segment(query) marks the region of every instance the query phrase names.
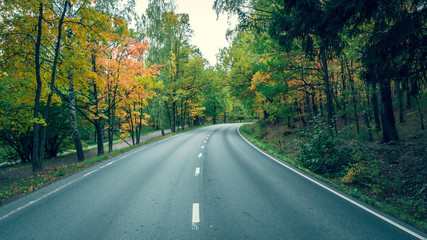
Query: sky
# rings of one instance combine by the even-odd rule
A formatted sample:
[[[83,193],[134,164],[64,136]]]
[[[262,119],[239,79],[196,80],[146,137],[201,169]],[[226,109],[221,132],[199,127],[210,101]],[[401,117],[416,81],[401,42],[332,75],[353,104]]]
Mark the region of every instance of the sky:
[[[226,32],[228,28],[234,28],[237,22],[235,17],[229,21],[226,15],[221,15],[217,21],[217,16],[215,12],[212,8],[214,0],[176,0],[177,6],[176,13],[188,13],[190,18],[190,24],[194,32],[192,37],[191,44],[199,48],[204,58],[208,60],[210,65],[213,66],[216,64],[216,55],[219,51],[221,49],[230,45],[230,44],[226,39]],[[136,10],[139,15],[145,13],[145,9],[148,4],[148,0],[136,0]]]

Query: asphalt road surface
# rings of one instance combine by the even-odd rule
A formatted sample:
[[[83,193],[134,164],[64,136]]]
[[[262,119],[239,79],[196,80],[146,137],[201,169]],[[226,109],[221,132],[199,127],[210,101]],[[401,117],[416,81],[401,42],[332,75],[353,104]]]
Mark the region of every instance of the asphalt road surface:
[[[424,239],[426,235],[357,201],[338,191],[284,164],[279,163],[253,147],[241,137],[238,131],[239,124],[210,126],[186,132],[139,148],[101,163],[25,196],[0,208],[0,239],[210,239],[400,239]]]

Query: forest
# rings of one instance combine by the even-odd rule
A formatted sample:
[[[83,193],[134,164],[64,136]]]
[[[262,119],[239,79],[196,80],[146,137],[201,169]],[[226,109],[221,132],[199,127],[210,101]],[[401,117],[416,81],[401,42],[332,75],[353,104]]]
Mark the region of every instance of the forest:
[[[14,161],[18,159],[23,163],[30,163],[34,173],[43,171],[43,161],[56,156],[62,151],[75,148],[79,161],[84,161],[83,148],[91,142],[97,145],[98,155],[104,154],[103,142],[107,140],[110,152],[116,138],[131,138],[133,144],[138,144],[142,132],[149,129],[178,131],[205,124],[256,121],[257,126],[286,135],[290,129],[313,129],[312,136],[335,136],[343,131],[352,132],[352,138],[384,144],[395,144],[401,140],[400,126],[410,126],[424,136],[427,105],[426,83],[427,49],[426,22],[427,2],[419,0],[328,0],[286,1],[268,0],[216,0],[212,7],[219,15],[238,16],[239,24],[226,33],[231,45],[218,51],[216,66],[210,66],[199,49],[190,43],[193,33],[188,14],[176,12],[176,3],[172,0],[149,0],[147,9],[141,16],[135,12],[135,1],[105,0],[43,0],[15,1],[5,0],[0,5],[0,148],[2,161]],[[299,143],[300,152],[306,155],[298,158],[306,168],[318,173],[326,174],[343,173],[352,163],[342,164],[336,154],[327,153],[335,162],[318,164],[318,156],[307,148],[316,146]],[[319,147],[336,148],[334,140],[319,137]],[[349,169],[346,176],[355,178],[358,164]],[[425,171],[417,183],[425,186]]]
[[[213,7],[217,12],[239,15],[239,25],[227,33],[232,45],[219,51],[217,66],[210,66],[198,48],[189,44],[192,34],[188,14],[175,12],[174,1],[151,1],[143,16],[136,16],[134,0],[124,5],[114,1],[33,1],[26,3],[13,1],[1,4],[1,24],[0,81],[1,140],[4,151],[25,163],[32,162],[34,171],[42,170],[42,159],[56,156],[61,149],[74,145],[80,154],[82,146],[81,139],[93,138],[98,144],[98,154],[103,154],[102,141],[107,138],[111,147],[114,136],[132,137],[134,144],[138,142],[140,133],[144,127],[175,130],[210,122],[214,123],[250,119],[259,119],[274,123],[286,121],[290,128],[296,123],[303,126],[309,125],[317,115],[323,117],[335,131],[352,123],[358,134],[364,134],[373,140],[373,132],[382,132],[382,142],[399,141],[396,122],[405,123],[405,112],[409,111],[418,117],[419,130],[424,130],[426,71],[425,1],[304,1],[239,1],[217,0]],[[135,28],[128,29],[130,21],[136,21]]]
[[[132,138],[132,144],[138,144],[141,132],[148,129],[170,129],[174,132],[189,127],[200,125],[209,121],[215,123],[221,114],[225,122],[246,115],[242,105],[230,95],[230,87],[224,87],[226,72],[208,65],[198,48],[189,44],[192,34],[188,14],[175,12],[175,2],[151,1],[145,13],[137,17],[134,1],[105,0],[101,1],[6,1],[1,4],[0,92],[0,137],[3,159],[14,161],[19,158],[23,164],[31,162],[34,173],[43,170],[43,160],[57,156],[62,151],[75,148],[80,161],[84,160],[83,147],[92,141],[98,145],[98,155],[104,154],[103,142],[107,140],[111,152],[114,138]],[[134,23],[133,28],[129,28],[130,21]]]

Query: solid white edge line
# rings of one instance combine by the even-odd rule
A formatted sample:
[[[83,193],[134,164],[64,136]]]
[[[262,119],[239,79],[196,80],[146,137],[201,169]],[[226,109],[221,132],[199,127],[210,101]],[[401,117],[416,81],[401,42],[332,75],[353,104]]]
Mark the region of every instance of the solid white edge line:
[[[99,170],[100,168],[93,170],[83,175],[83,177],[89,176],[91,174]]]
[[[200,221],[199,210],[199,203],[193,203],[192,220],[192,229],[194,230],[198,230],[198,225]]]
[[[419,239],[424,240],[425,240],[425,238],[418,234],[403,226],[384,216],[351,199],[345,196],[323,184],[311,178],[291,167],[278,160],[274,157],[272,156],[260,149],[244,137],[240,132],[240,130],[238,126],[237,131],[241,138],[245,140],[247,143],[267,157],[285,167],[299,175],[316,184],[321,187],[338,196],[347,201],[368,212],[377,217],[398,228]]]

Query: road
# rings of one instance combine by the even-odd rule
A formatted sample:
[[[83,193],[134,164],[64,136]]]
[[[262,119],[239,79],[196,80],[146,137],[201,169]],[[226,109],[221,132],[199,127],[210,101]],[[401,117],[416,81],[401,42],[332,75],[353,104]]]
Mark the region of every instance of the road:
[[[374,210],[284,164],[280,164],[256,149],[243,139],[237,131],[239,124],[210,126],[182,133],[154,143],[149,144],[101,163],[18,199],[0,208],[0,239],[7,239],[388,239],[423,239],[426,235],[396,220]]]

